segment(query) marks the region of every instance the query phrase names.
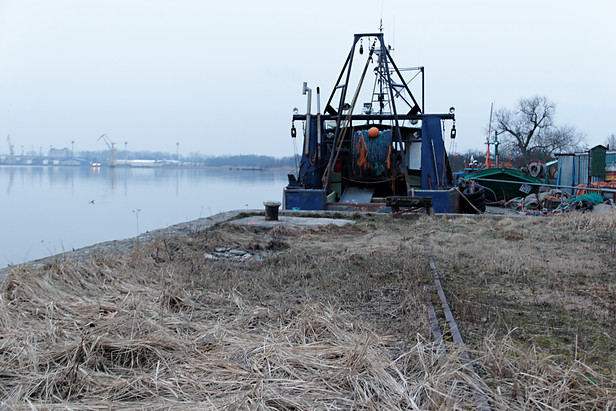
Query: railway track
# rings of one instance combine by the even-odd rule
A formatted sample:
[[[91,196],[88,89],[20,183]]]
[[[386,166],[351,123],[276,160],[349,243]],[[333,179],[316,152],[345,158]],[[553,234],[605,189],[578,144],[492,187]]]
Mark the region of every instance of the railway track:
[[[442,286],[441,278],[434,262],[434,258],[430,255],[429,263],[433,279],[433,285],[426,285],[426,297],[432,332],[434,340],[437,343],[439,352],[445,356],[447,352],[447,346],[444,339],[449,336],[460,352],[460,356],[464,367],[470,378],[473,382],[472,387],[474,399],[478,410],[486,411],[491,410],[490,402],[486,393],[488,391],[483,381],[476,371],[475,366],[476,360],[472,360],[461,334],[457,323],[454,317]],[[438,297],[437,299],[433,298],[435,293]]]

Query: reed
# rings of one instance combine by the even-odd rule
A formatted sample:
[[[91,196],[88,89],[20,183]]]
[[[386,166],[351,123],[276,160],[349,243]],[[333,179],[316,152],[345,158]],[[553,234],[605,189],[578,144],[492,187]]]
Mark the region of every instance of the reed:
[[[614,326],[597,318],[613,315],[614,289],[578,295],[576,278],[584,270],[583,284],[599,286],[608,275],[596,249],[590,246],[573,262],[567,255],[582,240],[599,245],[595,238],[615,221],[608,216],[603,224],[589,217],[536,220],[419,219],[415,220],[373,218],[357,217],[355,226],[310,228],[279,227],[272,230],[220,225],[206,231],[145,242],[126,253],[99,255],[80,261],[55,261],[41,268],[13,267],[0,292],[0,394],[2,407],[49,409],[220,409],[475,409],[474,389],[484,389],[494,409],[562,408],[585,409],[614,409],[616,394],[611,346],[582,337],[569,342],[559,328],[576,327],[580,316],[591,319],[591,334],[614,336]],[[445,289],[474,357],[480,380],[469,374],[454,343],[445,342],[446,352],[431,339],[424,289],[430,278],[424,268],[429,254],[436,254]],[[547,302],[544,322],[553,329],[547,351],[545,334],[525,312]],[[221,247],[244,250],[252,256],[243,260],[203,257]],[[563,315],[574,306],[578,309],[570,316]]]

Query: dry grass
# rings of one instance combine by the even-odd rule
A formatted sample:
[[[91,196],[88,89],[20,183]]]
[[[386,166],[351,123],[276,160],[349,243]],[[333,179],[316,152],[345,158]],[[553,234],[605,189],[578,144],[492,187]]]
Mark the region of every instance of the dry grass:
[[[446,280],[443,285],[468,342],[493,408],[615,408],[614,336],[614,271],[606,268],[610,257],[601,257],[610,246],[615,218],[563,217],[559,220],[451,220],[424,218],[417,221],[361,218],[354,227],[280,228],[269,230],[221,225],[204,232],[145,243],[125,255],[101,256],[83,262],[57,261],[37,271],[15,266],[4,284],[0,298],[0,394],[5,408],[163,409],[352,409],[475,409],[475,381],[463,365],[458,348],[448,342],[446,354],[432,342],[423,289],[430,280],[423,267],[432,252]],[[254,258],[243,261],[203,258],[221,247],[248,251]],[[555,330],[578,328],[583,320],[589,322],[573,342]],[[545,318],[531,316],[543,303]],[[541,321],[553,328],[547,341]],[[581,247],[574,259],[569,252]]]
[[[613,249],[616,242],[616,232],[613,228],[616,219],[613,215],[599,216],[584,214],[571,214],[548,219],[484,221],[459,220],[448,225],[449,237],[446,245],[437,242],[433,248],[445,270],[451,289],[456,291],[453,296],[458,318],[467,324],[467,335],[473,335],[475,329],[480,330],[477,339],[482,337],[486,324],[499,329],[502,334],[514,329],[512,335],[515,339],[532,343],[548,354],[562,354],[593,363],[609,373],[616,374],[616,357],[612,354],[616,348],[616,326],[613,321],[616,311],[616,273]],[[481,309],[482,316],[475,315]]]

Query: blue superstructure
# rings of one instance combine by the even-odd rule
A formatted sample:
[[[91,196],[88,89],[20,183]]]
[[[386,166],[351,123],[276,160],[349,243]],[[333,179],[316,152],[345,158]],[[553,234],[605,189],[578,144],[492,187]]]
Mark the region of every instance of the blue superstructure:
[[[453,181],[443,138],[443,130],[448,128],[451,137],[455,138],[455,120],[453,107],[445,114],[424,114],[423,67],[399,69],[394,62],[382,33],[355,34],[353,45],[322,114],[320,108],[320,93],[317,87],[317,114],[311,114],[312,90],[304,83],[303,93],[307,95],[308,103],[306,114],[294,114],[292,133],[294,139],[298,129],[304,131],[298,173],[289,175],[289,184],[284,191],[284,208],[302,210],[329,209],[355,209],[388,211],[393,198],[400,204],[422,204],[416,198],[430,198],[425,204],[437,212],[457,212],[457,192],[452,187]],[[416,72],[413,78],[421,79],[421,100],[416,99],[402,73],[411,70]],[[368,72],[375,75],[372,87],[363,87]],[[358,102],[361,97],[368,101],[360,106]],[[302,122],[301,126],[295,127],[295,122]],[[349,84],[358,84],[354,90]]]

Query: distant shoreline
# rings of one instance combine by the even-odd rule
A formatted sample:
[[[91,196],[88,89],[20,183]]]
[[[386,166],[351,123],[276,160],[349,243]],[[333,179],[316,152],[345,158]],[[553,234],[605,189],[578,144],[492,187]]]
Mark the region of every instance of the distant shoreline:
[[[142,165],[140,166],[120,165],[112,167],[105,165],[84,165],[62,164],[4,164],[0,163],[0,167],[41,167],[48,168],[52,167],[81,168],[102,168],[125,169],[204,169],[211,170],[234,171],[254,171],[277,172],[290,172],[294,171],[294,167],[269,167],[247,166],[237,166],[233,165],[213,166],[187,165]]]

